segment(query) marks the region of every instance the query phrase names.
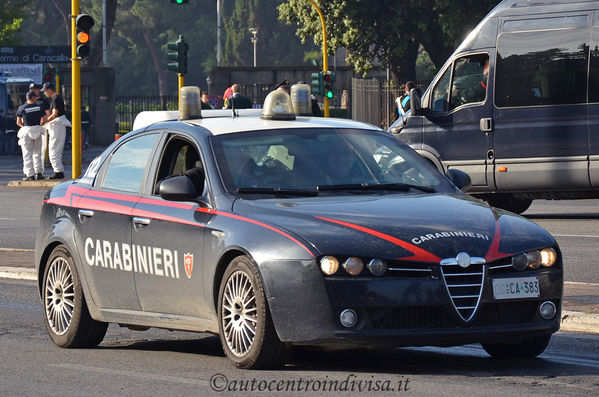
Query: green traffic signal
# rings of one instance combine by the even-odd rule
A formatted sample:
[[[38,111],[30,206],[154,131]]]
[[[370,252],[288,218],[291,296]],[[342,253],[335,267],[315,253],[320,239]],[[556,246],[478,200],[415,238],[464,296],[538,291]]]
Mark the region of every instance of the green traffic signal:
[[[324,78],[324,95],[329,99],[333,99],[335,95],[335,82],[336,78],[334,72],[327,71],[324,75],[323,80]]]
[[[170,3],[173,3],[178,5],[185,4],[189,2],[189,0],[170,0]]]

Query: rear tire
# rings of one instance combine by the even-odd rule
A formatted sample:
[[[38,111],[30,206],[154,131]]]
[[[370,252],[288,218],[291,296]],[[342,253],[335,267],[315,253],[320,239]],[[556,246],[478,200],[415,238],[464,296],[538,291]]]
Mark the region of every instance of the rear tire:
[[[46,329],[52,340],[57,346],[65,348],[92,347],[97,346],[102,340],[107,330],[108,323],[96,321],[91,318],[86,304],[78,274],[71,255],[67,249],[61,245],[53,250],[47,262],[43,277],[42,290],[42,300]]]
[[[500,208],[517,214],[521,214],[527,210],[531,205],[533,200],[521,198],[517,198],[510,194],[496,194],[484,198],[491,206]]]
[[[273,368],[283,365],[288,357],[290,350],[278,339],[271,317],[264,291],[264,287],[257,268],[253,261],[248,256],[238,256],[231,261],[222,278],[218,298],[218,309],[219,331],[222,346],[228,358],[236,367],[244,369]]]
[[[482,346],[488,354],[495,358],[532,358],[541,354],[546,348],[552,335],[543,335],[525,339],[519,342],[513,343],[481,343]]]

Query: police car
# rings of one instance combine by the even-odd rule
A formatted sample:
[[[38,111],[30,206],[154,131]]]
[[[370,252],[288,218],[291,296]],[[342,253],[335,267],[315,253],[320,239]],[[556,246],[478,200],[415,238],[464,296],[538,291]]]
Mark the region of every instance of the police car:
[[[100,344],[110,322],[138,330],[153,327],[218,334],[229,361],[241,368],[273,367],[284,363],[293,345],[321,346],[327,348],[480,344],[494,357],[531,357],[540,354],[559,327],[563,282],[562,256],[554,238],[539,226],[519,216],[494,208],[460,191],[470,183],[467,174],[454,170],[445,176],[391,134],[370,125],[354,121],[296,116],[290,95],[276,90],[266,98],[263,110],[199,111],[199,92],[190,89],[183,93],[181,112],[146,112],[137,117],[135,130],[115,142],[93,161],[80,179],[59,184],[45,194],[36,246],[36,263],[46,328],[54,343],[62,347],[88,347]]]

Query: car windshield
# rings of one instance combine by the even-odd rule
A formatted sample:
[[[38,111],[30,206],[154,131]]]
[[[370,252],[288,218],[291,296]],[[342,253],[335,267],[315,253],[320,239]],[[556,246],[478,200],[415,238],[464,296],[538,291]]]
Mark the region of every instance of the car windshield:
[[[232,193],[278,194],[294,196],[301,195],[334,194],[386,192],[448,192],[456,189],[431,165],[411,149],[387,133],[376,131],[353,129],[311,129],[298,129],[265,130],[234,134],[225,134],[212,137],[211,141],[218,168],[227,190]]]

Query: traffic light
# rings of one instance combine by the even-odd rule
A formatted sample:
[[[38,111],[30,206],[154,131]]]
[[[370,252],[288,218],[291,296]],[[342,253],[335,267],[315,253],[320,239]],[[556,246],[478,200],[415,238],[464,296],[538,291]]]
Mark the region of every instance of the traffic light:
[[[44,73],[43,80],[44,83],[49,82],[53,83],[54,81],[54,75],[49,71],[47,71]]]
[[[178,5],[185,4],[189,2],[189,0],[170,0],[170,3],[173,3]]]
[[[83,58],[89,55],[90,51],[89,45],[90,41],[90,30],[94,24],[94,19],[89,15],[85,14],[81,14],[76,16],[77,42],[76,52],[78,57]]]
[[[336,77],[334,72],[327,71],[323,78],[324,80],[323,95],[329,99],[333,99],[335,95],[335,83]]]
[[[183,74],[187,74],[187,54],[189,47],[187,43],[185,43],[183,36],[181,34],[176,42],[167,42],[168,56],[168,60],[173,62],[168,62],[168,69]]]
[[[313,95],[323,95],[323,72],[319,72],[317,73],[312,73],[311,76],[311,91]]]

